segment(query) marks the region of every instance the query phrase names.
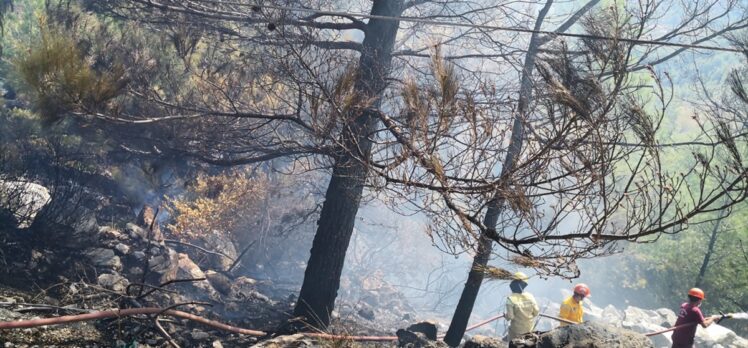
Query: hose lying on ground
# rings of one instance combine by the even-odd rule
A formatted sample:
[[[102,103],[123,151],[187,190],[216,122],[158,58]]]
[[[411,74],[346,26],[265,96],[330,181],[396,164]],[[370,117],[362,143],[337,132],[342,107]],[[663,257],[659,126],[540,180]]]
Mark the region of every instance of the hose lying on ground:
[[[182,311],[155,307],[116,309],[73,315],[36,319],[0,322],[0,329],[8,329],[29,328],[50,325],[57,325],[76,322],[147,314],[168,315],[194,321],[213,328],[238,334],[260,337],[269,334],[266,332],[248,329],[233,326]],[[393,341],[399,339],[395,336],[359,336],[339,335],[323,333],[302,333],[306,336],[322,339],[361,341]],[[644,335],[649,337],[661,334],[692,325],[697,323],[689,323],[650,333]],[[503,315],[498,315],[468,327],[465,331],[469,331],[504,317]],[[578,323],[542,313],[539,316],[571,324],[578,324]]]
[[[56,325],[84,321],[147,314],[156,314],[173,316],[197,322],[220,330],[227,331],[239,334],[254,336],[265,336],[267,333],[260,331],[253,330],[236,327],[178,310],[166,309],[155,307],[119,309],[92,312],[84,314],[26,320],[0,322],[0,329],[5,329],[28,328],[49,325]]]
[[[194,321],[216,329],[244,335],[259,337],[268,335],[266,332],[236,327],[189,313],[177,310],[154,307],[146,307],[144,308],[114,309],[89,313],[48,318],[0,322],[0,329],[10,329],[29,328],[50,325],[57,325],[85,321],[148,314],[168,315]],[[306,336],[322,339],[362,341],[393,341],[399,338],[396,336],[361,336],[339,335],[323,333],[302,333]],[[469,331],[504,317],[500,315],[488,319],[467,328],[466,331]]]

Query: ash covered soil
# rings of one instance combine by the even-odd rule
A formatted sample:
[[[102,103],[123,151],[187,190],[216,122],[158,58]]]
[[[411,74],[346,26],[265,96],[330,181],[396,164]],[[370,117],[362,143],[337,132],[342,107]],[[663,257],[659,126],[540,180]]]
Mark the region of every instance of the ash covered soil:
[[[148,214],[141,214],[137,221],[118,228],[110,226],[92,226],[91,230],[53,245],[28,239],[34,231],[18,231],[14,234],[6,234],[0,262],[0,321],[13,321],[81,314],[101,310],[147,307],[172,308],[239,327],[273,333],[287,323],[293,310],[300,283],[281,277],[273,279],[254,279],[249,271],[240,267],[231,268],[233,262],[226,262],[225,258],[202,255],[189,246],[171,244],[157,231],[149,230]],[[0,347],[22,347],[45,346],[70,347],[151,347],[169,346],[169,340],[182,347],[246,347],[268,339],[230,333],[184,319],[161,315],[156,326],[155,316],[141,315],[41,327],[14,329],[0,329]],[[410,324],[416,319],[414,311],[394,288],[382,283],[372,288],[375,279],[347,279],[341,291],[342,297],[362,299],[356,302],[338,301],[330,333],[353,335],[393,335],[396,329]],[[236,251],[215,246],[227,243],[216,234],[207,236],[200,246],[223,251],[236,258]],[[277,264],[276,272],[287,274],[303,272],[303,264]],[[323,343],[297,337],[294,344],[281,340],[281,345],[316,346]],[[363,290],[362,282],[366,282],[371,289]],[[280,346],[272,339],[269,346]]]

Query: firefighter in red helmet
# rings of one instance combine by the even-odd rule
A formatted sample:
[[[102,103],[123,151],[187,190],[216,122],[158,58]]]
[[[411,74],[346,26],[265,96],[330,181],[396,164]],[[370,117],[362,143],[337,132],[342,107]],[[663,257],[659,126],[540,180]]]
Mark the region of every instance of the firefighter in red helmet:
[[[693,288],[688,291],[688,297],[689,301],[682,304],[675,325],[678,328],[674,330],[672,336],[673,348],[690,348],[694,347],[694,339],[698,324],[705,328],[720,318],[720,315],[711,316],[705,318],[702,313],[699,307],[705,298],[705,294],[700,288]]]
[[[585,297],[589,297],[591,294],[589,287],[585,284],[579,284],[575,285],[573,295],[565,300],[561,305],[559,316],[560,318],[577,323],[583,323],[583,313],[582,302]],[[569,324],[562,322],[561,327]]]

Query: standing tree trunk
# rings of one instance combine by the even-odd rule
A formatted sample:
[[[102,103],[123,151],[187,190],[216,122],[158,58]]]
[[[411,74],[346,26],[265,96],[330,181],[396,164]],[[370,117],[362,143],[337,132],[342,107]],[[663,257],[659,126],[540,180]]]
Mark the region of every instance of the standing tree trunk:
[[[305,318],[306,323],[320,329],[324,329],[330,324],[330,316],[334,306],[345,258],[368,171],[367,162],[370,157],[372,144],[369,137],[376,129],[378,119],[372,109],[377,107],[382,94],[386,87],[386,81],[391,65],[391,56],[399,26],[399,21],[379,19],[371,19],[366,26],[364,40],[355,83],[355,91],[361,101],[373,101],[370,106],[361,110],[348,110],[348,117],[353,121],[346,124],[341,137],[341,146],[336,157],[331,180],[327,190],[304,279],[293,315]],[[380,16],[400,16],[403,10],[403,0],[374,0],[370,14]]]
[[[446,335],[443,341],[452,346],[458,346],[464,334],[476,299],[484,277],[483,268],[487,263],[490,257],[492,246],[492,240],[482,234],[478,243],[478,248],[462,293]],[[510,175],[522,150],[524,131],[523,123],[530,101],[532,90],[532,77],[535,59],[539,45],[539,39],[537,34],[533,33],[530,40],[528,51],[525,57],[522,74],[519,95],[518,107],[513,124],[509,147],[501,171],[501,178]],[[495,228],[506,199],[502,196],[498,195],[489,202],[483,224],[489,228]],[[538,31],[553,2],[552,0],[548,0],[540,12],[535,24],[535,30]]]
[[[699,273],[696,279],[694,287],[700,288],[708,267],[711,256],[714,250],[714,248],[719,232],[720,227],[724,219],[727,215],[727,210],[720,210],[719,217],[714,226],[711,232],[709,243],[702,264],[700,268]]]

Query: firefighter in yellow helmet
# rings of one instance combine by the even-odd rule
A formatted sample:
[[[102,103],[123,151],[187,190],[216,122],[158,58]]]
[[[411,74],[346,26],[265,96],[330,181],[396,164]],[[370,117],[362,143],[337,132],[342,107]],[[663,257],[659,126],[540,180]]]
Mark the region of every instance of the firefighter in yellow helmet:
[[[527,285],[528,276],[521,272],[516,272],[513,276],[510,286],[512,293],[506,300],[506,310],[505,317],[510,323],[507,336],[509,341],[526,333],[532,332],[535,320],[539,313],[539,308],[535,299],[532,294],[524,291]]]
[[[574,287],[574,291],[573,295],[564,300],[561,306],[559,316],[560,318],[577,323],[583,323],[583,313],[582,302],[585,297],[589,297],[591,293],[589,287],[585,284],[580,283]],[[570,325],[567,323],[561,322],[561,326]]]

